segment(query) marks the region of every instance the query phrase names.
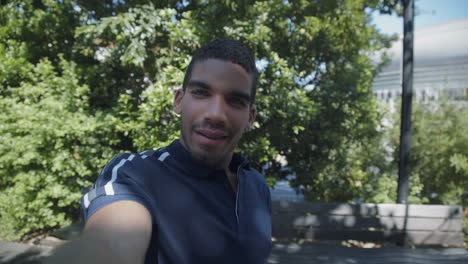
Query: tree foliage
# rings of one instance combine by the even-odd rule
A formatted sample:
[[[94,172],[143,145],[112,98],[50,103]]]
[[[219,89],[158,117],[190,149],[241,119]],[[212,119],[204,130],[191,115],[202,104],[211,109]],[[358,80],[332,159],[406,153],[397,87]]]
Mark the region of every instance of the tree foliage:
[[[62,59],[57,69],[45,58],[33,67],[31,72],[26,74],[29,80],[11,90],[11,96],[0,96],[0,154],[0,212],[2,227],[6,237],[65,224],[79,216],[77,204],[81,195],[81,188],[91,184],[97,172],[113,154],[110,146],[118,140],[112,133],[111,119],[101,112],[90,113],[88,103],[88,86],[79,84],[75,65]]]
[[[302,187],[310,199],[346,201],[356,196],[360,189],[350,187],[350,183],[365,182],[367,176],[364,165],[372,159],[362,160],[354,150],[363,149],[378,134],[376,128],[379,118],[370,88],[377,67],[371,63],[367,55],[388,45],[391,38],[378,33],[370,20],[371,9],[389,13],[395,8],[395,1],[368,0],[346,1],[341,0],[323,1],[173,1],[93,1],[11,0],[0,4],[0,210],[1,236],[20,237],[29,232],[63,225],[77,217],[80,188],[91,184],[106,161],[118,152],[151,149],[167,144],[178,136],[178,123],[172,109],[173,92],[181,86],[184,72],[194,51],[204,43],[215,38],[226,37],[244,41],[256,55],[261,73],[257,99],[258,116],[252,131],[247,134],[239,147],[257,168],[264,168],[269,181],[285,176],[279,157],[283,157],[291,171],[298,175],[293,185]]]
[[[421,191],[419,195],[426,198],[430,203],[443,204],[461,204],[462,194],[468,190],[468,118],[468,108],[466,102],[444,99],[438,102],[431,102],[424,104],[416,104],[413,111],[412,122],[412,139],[410,160],[411,168],[411,177],[416,177],[420,179],[422,186]],[[393,131],[393,135],[392,139],[396,150],[399,143],[399,131]],[[400,118],[395,118],[395,122],[399,122]]]
[[[468,151],[467,140],[468,122],[466,118],[468,114],[468,108],[465,101],[455,101],[444,98],[438,101],[418,102],[413,102],[411,147],[410,152],[410,166],[409,203],[454,204],[463,205],[463,195],[468,189]],[[364,161],[360,167],[364,173],[366,180],[360,189],[360,195],[356,193],[354,197],[359,197],[367,202],[384,203],[392,203],[396,201],[398,176],[398,166],[400,138],[400,110],[401,104],[397,103],[394,107],[379,107],[384,117],[378,136],[364,149],[358,149],[355,153],[361,157],[353,157],[354,163]],[[352,187],[357,185],[351,183]]]

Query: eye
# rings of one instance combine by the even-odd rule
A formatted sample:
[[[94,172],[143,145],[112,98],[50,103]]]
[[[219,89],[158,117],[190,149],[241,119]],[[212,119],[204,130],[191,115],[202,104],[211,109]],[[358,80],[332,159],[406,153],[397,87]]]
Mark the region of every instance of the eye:
[[[243,107],[247,106],[247,103],[245,99],[244,98],[236,97],[231,97],[228,99],[228,103],[235,106],[239,107]]]
[[[209,94],[209,92],[207,90],[203,89],[193,89],[191,92],[191,94],[195,96],[200,97],[208,96]]]

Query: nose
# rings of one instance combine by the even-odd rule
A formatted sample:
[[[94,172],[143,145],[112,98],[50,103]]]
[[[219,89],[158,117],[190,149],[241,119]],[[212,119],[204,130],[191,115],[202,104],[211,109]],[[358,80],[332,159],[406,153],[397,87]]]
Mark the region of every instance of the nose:
[[[226,105],[222,97],[220,96],[213,96],[212,100],[209,101],[206,110],[204,117],[204,119],[210,123],[212,125],[218,127],[224,127],[227,119],[226,114],[227,108],[226,110]]]

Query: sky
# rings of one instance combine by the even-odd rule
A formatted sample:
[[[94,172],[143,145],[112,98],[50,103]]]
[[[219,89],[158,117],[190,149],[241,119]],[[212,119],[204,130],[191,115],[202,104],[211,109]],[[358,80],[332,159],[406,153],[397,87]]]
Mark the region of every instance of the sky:
[[[415,29],[426,27],[468,17],[468,0],[415,0],[416,11],[420,13],[415,15],[415,26],[414,24]],[[373,16],[373,23],[384,33],[390,34],[395,33],[401,34],[403,31],[403,17],[398,17],[395,15],[380,15],[376,12]]]

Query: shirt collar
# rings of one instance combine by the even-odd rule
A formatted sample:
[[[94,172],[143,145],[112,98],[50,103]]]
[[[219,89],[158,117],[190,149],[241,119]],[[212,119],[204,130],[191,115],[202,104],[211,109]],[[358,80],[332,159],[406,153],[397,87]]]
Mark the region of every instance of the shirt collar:
[[[211,166],[200,162],[193,158],[191,154],[185,148],[181,143],[179,139],[172,142],[168,147],[167,145],[167,150],[182,166],[186,171],[187,169],[188,174],[194,177],[207,178],[215,177],[218,175],[225,175],[224,168]],[[229,165],[229,168],[232,172],[236,173],[239,167],[243,168],[248,169],[249,167],[248,161],[239,153],[234,153],[231,161]]]

